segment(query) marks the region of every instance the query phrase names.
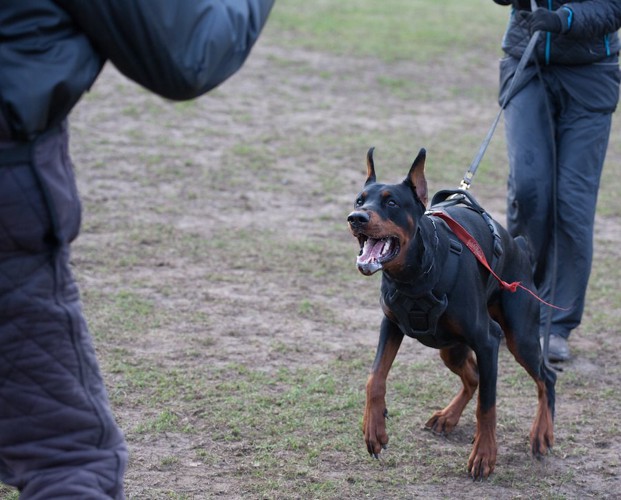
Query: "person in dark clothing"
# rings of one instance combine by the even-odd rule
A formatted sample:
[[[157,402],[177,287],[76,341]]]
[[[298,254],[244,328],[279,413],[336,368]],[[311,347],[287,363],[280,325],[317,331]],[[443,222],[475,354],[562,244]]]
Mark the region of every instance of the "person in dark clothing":
[[[4,0],[0,6],[0,480],[19,489],[22,498],[35,499],[68,498],[122,498],[127,454],[125,440],[112,415],[89,334],[82,313],[78,291],[69,266],[70,245],[80,230],[80,204],[68,151],[67,116],[82,94],[90,88],[107,60],[111,61],[122,73],[153,92],[170,99],[183,100],[199,96],[223,82],[243,64],[265,23],[275,0],[99,0],[95,2],[75,0]]]
[[[540,32],[532,59],[517,81],[505,111],[505,129],[509,163],[507,222],[510,233],[527,237],[532,253],[536,283],[543,298],[569,310],[564,311],[541,306],[541,334],[549,327],[549,360],[558,362],[570,359],[569,335],[581,322],[592,261],[594,221],[599,185],[611,128],[611,118],[619,98],[619,40],[617,31],[621,26],[621,0],[539,0],[533,12],[529,0],[494,0],[499,5],[512,5],[509,22],[502,44],[505,56],[500,63],[500,103],[504,101],[518,64],[533,32]]]

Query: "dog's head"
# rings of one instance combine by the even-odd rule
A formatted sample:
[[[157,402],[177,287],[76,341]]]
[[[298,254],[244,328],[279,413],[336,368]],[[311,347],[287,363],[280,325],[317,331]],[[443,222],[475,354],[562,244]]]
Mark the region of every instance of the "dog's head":
[[[367,179],[362,191],[358,195],[355,202],[355,209],[347,218],[352,233],[359,240],[360,250],[357,260],[358,269],[362,274],[371,275],[380,270],[397,273],[405,264],[407,250],[416,232],[419,220],[426,210],[427,198],[427,184],[424,174],[426,151],[422,148],[413,163],[406,178],[399,184],[383,184],[376,182],[376,177],[373,156],[374,147],[367,152]]]

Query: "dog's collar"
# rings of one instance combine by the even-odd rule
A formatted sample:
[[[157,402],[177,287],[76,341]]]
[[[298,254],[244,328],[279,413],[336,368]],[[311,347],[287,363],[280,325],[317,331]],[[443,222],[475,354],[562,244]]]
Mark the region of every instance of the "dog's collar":
[[[430,221],[433,228],[433,252],[431,253],[432,257],[431,261],[429,264],[429,268],[423,273],[423,277],[429,274],[433,268],[434,264],[436,263],[436,259],[433,256],[437,255],[438,249],[440,245],[440,238],[438,235],[438,228],[435,222],[431,217],[425,218]],[[420,232],[420,225],[418,229]]]
[[[425,252],[425,255],[430,255],[430,261],[428,266],[426,270],[421,273],[421,279],[425,279],[426,277],[430,276],[434,268],[438,249],[439,245],[439,239],[437,227],[434,220],[430,217],[426,217],[419,220],[429,220],[433,228],[433,250],[430,252]],[[417,229],[417,237],[421,234],[420,224]]]
[[[408,280],[398,280],[384,272],[384,278],[401,292],[399,293],[413,299],[432,292],[441,295],[451,290],[457,274],[457,265],[452,265],[455,260],[451,258],[451,265],[447,265],[450,253],[457,255],[461,254],[462,245],[450,238],[441,238],[439,229],[434,218],[426,214],[419,222],[428,226],[428,233],[432,236],[425,238],[422,233],[420,224],[417,230],[414,238],[420,246],[424,247],[424,260],[419,264],[421,271],[414,271]]]

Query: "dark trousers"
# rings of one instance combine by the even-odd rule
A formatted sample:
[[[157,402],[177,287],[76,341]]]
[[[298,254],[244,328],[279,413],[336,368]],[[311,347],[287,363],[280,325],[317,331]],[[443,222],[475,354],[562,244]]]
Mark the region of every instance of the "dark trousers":
[[[584,308],[586,291],[592,264],[594,221],[598,190],[611,127],[611,112],[591,111],[572,97],[555,73],[543,69],[543,83],[539,77],[532,78],[511,100],[505,111],[505,125],[510,171],[508,182],[508,229],[514,235],[521,234],[527,237],[534,259],[535,280],[542,298],[570,310],[562,311],[542,306],[541,325],[546,326],[548,314],[552,315],[551,332],[567,338],[571,330],[580,324]],[[556,185],[557,225],[553,227],[553,199],[554,185]],[[555,242],[558,253],[555,260],[553,252]],[[555,286],[555,297],[550,296]]]
[[[127,461],[127,451],[123,436],[113,419],[89,334],[82,313],[78,290],[69,267],[69,243],[79,233],[80,209],[71,163],[67,155],[67,132],[61,127],[32,144],[0,144],[0,478],[21,491],[22,498],[35,499],[66,498],[123,498],[122,480]]]

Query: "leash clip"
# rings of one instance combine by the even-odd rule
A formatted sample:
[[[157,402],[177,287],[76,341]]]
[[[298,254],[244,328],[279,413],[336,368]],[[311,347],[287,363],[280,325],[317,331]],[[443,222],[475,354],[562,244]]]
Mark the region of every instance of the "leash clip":
[[[459,189],[465,190],[466,191],[470,189],[473,175],[472,172],[467,172],[467,173],[462,180],[460,184]]]

